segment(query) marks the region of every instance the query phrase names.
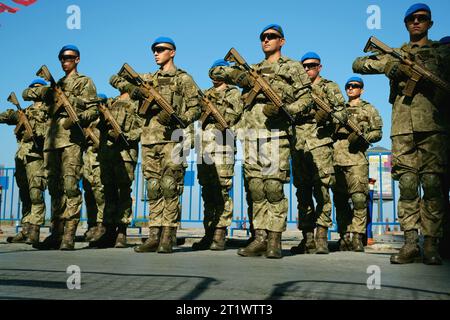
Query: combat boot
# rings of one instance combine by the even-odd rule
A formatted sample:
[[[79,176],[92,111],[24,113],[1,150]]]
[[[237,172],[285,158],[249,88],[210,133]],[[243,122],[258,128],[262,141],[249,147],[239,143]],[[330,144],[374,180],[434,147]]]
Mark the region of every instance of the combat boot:
[[[160,240],[161,228],[159,227],[150,227],[149,230],[149,238],[141,245],[134,248],[134,251],[138,253],[149,252],[154,252],[157,250]]]
[[[96,233],[90,243],[90,247],[105,248],[111,248],[115,246],[116,240],[118,235],[117,233],[116,226],[111,224],[106,224],[105,226],[104,224],[105,231],[98,241],[94,241],[94,239],[100,234]]]
[[[78,221],[74,220],[69,220],[65,222],[64,235],[63,235],[61,244],[60,249],[61,250],[65,251],[74,250],[75,244],[75,240],[76,230],[78,225]]]
[[[416,259],[420,258],[420,249],[418,245],[419,238],[417,230],[409,230],[404,232],[405,239],[405,243],[402,247],[398,253],[391,255],[390,260],[391,264],[402,264],[413,263]]]
[[[342,251],[353,251],[352,242],[351,240],[350,233],[348,232],[344,234],[341,234],[339,242],[339,250]]]
[[[173,251],[173,236],[174,232],[176,235],[176,227],[168,227],[164,226],[162,229],[161,239],[157,250],[158,253],[172,253]]]
[[[290,252],[293,254],[310,254],[315,253],[316,249],[316,244],[314,238],[314,233],[311,229],[310,231],[302,231],[303,237],[301,241],[298,246],[291,247]]]
[[[267,234],[266,230],[260,229],[256,229],[255,232],[255,237],[254,241],[244,248],[240,248],[237,253],[241,256],[247,257],[260,256],[266,253],[267,249]]]
[[[216,228],[214,232],[214,233],[211,245],[210,244],[210,249],[216,251],[220,251],[225,250],[226,234],[226,228]]]
[[[59,249],[62,241],[62,237],[64,232],[64,221],[60,220],[54,220],[53,222],[52,220],[51,234],[47,237],[43,240],[45,241],[35,244],[33,244],[33,248],[35,248],[41,250],[50,250],[54,249],[55,250]]]
[[[442,259],[439,254],[438,247],[438,238],[434,237],[425,236],[424,238],[423,251],[423,263],[429,265],[442,265]]]
[[[353,251],[358,252],[364,252],[364,246],[362,240],[362,236],[364,235],[354,232],[353,235],[352,239],[352,243]]]
[[[88,242],[92,241],[92,239],[96,231],[97,227],[98,226],[90,226],[86,232],[85,231],[84,237],[84,241]]]
[[[329,253],[328,244],[328,229],[329,228],[318,225],[317,228],[315,241],[316,243],[316,254],[327,254]]]
[[[266,257],[269,258],[274,259],[278,259],[282,258],[282,254],[281,241],[282,234],[283,233],[279,232],[268,231],[267,249],[266,253]]]
[[[26,243],[28,236],[30,225],[30,223],[24,223],[23,222],[21,231],[19,232],[14,236],[7,237],[7,242],[10,243]]]
[[[193,243],[192,248],[192,249],[196,251],[199,250],[206,250],[210,249],[213,239],[214,233],[214,229],[210,228],[209,228],[205,230],[205,234],[200,240],[200,241]]]
[[[37,225],[30,224],[29,229],[29,231],[26,243],[34,246],[38,244],[39,243],[40,231],[40,227],[41,226]]]
[[[89,242],[97,242],[105,235],[107,230],[105,225],[103,223],[99,222],[96,227],[91,238],[90,238]]]
[[[126,248],[127,246],[127,225],[125,224],[119,224],[117,228],[117,235],[114,247],[117,248]]]

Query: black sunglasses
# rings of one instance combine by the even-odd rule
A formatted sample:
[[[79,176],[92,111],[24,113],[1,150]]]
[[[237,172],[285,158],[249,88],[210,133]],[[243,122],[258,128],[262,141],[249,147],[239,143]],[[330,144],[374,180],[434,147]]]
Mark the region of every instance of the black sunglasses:
[[[304,69],[305,68],[312,69],[317,67],[321,64],[317,63],[307,63],[303,64]]]
[[[71,55],[62,55],[59,57],[60,61],[75,61],[75,59],[79,56]]]
[[[360,89],[363,87],[359,84],[348,84],[345,86],[346,90],[351,89]]]
[[[157,46],[159,47],[154,47],[153,49],[153,53],[161,53],[165,51],[166,50],[173,50],[170,48],[162,46]]]
[[[413,23],[417,19],[418,22],[421,23],[430,21],[431,19],[428,15],[422,14],[418,14],[416,15],[411,15],[409,16],[404,20],[408,23]]]
[[[275,33],[263,33],[265,34],[261,34],[260,37],[261,42],[266,40],[267,38],[269,41],[272,40],[281,38],[281,36]]]

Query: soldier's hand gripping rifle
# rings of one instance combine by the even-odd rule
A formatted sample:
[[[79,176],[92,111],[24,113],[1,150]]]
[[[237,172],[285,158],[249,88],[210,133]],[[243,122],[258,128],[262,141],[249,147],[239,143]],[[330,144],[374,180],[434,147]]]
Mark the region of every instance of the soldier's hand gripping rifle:
[[[114,135],[116,136],[116,140],[119,136],[121,138],[127,147],[130,147],[129,143],[116,119],[113,116],[110,111],[106,106],[105,104],[106,100],[102,99],[100,101],[99,99],[97,106],[98,106],[98,110],[103,114],[105,120],[111,127],[114,132]]]
[[[362,140],[370,146],[372,146],[372,145],[365,137],[363,133],[358,126],[358,125],[349,119],[345,122],[340,118],[335,115],[330,105],[325,101],[318,96],[315,92],[311,91],[311,96],[316,105],[319,107],[328,114],[330,115],[334,118],[344,127],[351,129],[351,131],[356,133]]]
[[[33,130],[29,121],[25,113],[21,107],[17,97],[14,92],[10,92],[12,93],[8,96],[7,101],[15,105],[18,111],[18,115],[19,119],[18,124],[17,123],[15,130],[14,128],[14,132],[17,136],[18,133],[21,129],[23,127],[28,135],[32,140],[35,146],[38,147],[38,145],[35,139],[35,134],[34,136]]]
[[[244,58],[238,53],[236,49],[231,48],[227,54],[224,59],[229,62],[233,62],[243,67],[248,73],[253,80],[254,84],[245,100],[245,104],[247,105],[251,104],[258,94],[261,92],[277,107],[282,110],[289,120],[291,124],[295,125],[295,121],[294,119],[287,110],[282,100],[276,92],[272,88],[270,85],[264,78],[248,65]]]
[[[187,126],[176,113],[172,106],[170,104],[152,85],[144,81],[134,69],[126,63],[125,63],[119,71],[118,75],[124,78],[131,83],[139,87],[144,90],[146,97],[139,109],[139,115],[145,115],[150,105],[154,102],[161,108],[171,116],[182,128],[186,128]]]
[[[438,87],[443,90],[447,93],[450,93],[450,84],[444,80],[437,76],[421,65],[406,58],[401,55],[401,54],[378,39],[372,35],[368,40],[364,49],[364,52],[381,52],[390,55],[399,60],[404,64],[410,67],[411,73],[407,82],[406,86],[403,91],[403,94],[408,97],[412,97],[416,86],[419,80],[424,79],[431,82]]]
[[[220,112],[201,90],[198,90],[198,93],[205,108],[205,110],[202,114],[199,120],[204,130],[205,125],[206,127],[208,117],[211,115],[216,120],[219,125],[220,129],[220,131],[224,131],[228,129],[229,129],[229,127],[226,121]]]

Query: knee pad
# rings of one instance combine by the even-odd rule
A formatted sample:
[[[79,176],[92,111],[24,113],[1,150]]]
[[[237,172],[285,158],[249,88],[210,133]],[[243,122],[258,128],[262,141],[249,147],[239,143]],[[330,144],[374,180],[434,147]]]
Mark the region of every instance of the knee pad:
[[[357,210],[365,209],[367,206],[367,196],[363,193],[354,193],[356,194],[352,194],[351,199],[353,204],[353,208]]]
[[[248,185],[248,189],[250,193],[251,199],[256,202],[260,202],[264,200],[265,198],[264,187],[264,183],[262,179],[254,178],[249,180]]]
[[[160,198],[162,196],[160,182],[158,179],[149,179],[147,182],[147,191],[148,199],[151,200],[156,200]]]
[[[78,182],[75,176],[67,176],[65,177],[64,178],[64,187],[65,193],[68,198],[72,198],[76,197],[80,195],[80,191],[78,187]]]
[[[405,173],[400,177],[399,181],[400,197],[404,200],[413,200],[418,197],[418,181],[417,176],[411,173]]]
[[[170,175],[166,175],[162,177],[161,182],[161,188],[163,197],[167,199],[173,198],[177,196],[179,192],[179,190],[176,179]]]
[[[280,180],[273,179],[269,179],[264,181],[264,189],[265,195],[269,202],[273,203],[281,201],[284,197],[283,185]]]
[[[43,193],[41,189],[37,188],[31,188],[30,191],[30,195],[31,203],[34,205],[41,204],[44,202]]]
[[[430,199],[437,198],[441,197],[442,193],[442,189],[441,180],[440,176],[436,174],[425,174],[421,176],[421,181],[424,193],[423,197],[426,199]]]

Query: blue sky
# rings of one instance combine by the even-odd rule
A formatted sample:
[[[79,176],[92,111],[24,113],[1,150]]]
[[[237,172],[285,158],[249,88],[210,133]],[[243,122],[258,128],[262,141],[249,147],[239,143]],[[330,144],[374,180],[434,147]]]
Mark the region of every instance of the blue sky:
[[[352,74],[351,66],[355,57],[364,55],[362,50],[369,36],[374,35],[389,45],[397,47],[409,39],[403,23],[404,12],[414,1],[356,0],[333,1],[329,0],[241,1],[232,0],[224,1],[157,1],[131,0],[125,1],[89,0],[40,0],[29,6],[22,6],[10,0],[1,0],[0,2],[20,9],[16,14],[0,13],[0,38],[2,44],[0,54],[0,112],[12,107],[5,99],[14,90],[20,98],[23,89],[36,77],[35,73],[42,64],[46,64],[56,79],[63,75],[57,57],[58,51],[64,44],[75,43],[81,51],[80,72],[89,76],[94,80],[98,91],[113,97],[118,92],[108,84],[109,77],[118,71],[123,63],[127,62],[140,72],[153,72],[157,68],[150,51],[150,45],[156,37],[163,35],[173,38],[177,45],[176,65],[190,73],[201,88],[209,87],[208,69],[213,61],[224,56],[231,47],[235,47],[249,63],[259,62],[263,57],[258,36],[263,27],[271,23],[277,23],[283,26],[287,41],[282,54],[297,60],[307,51],[315,51],[321,55],[323,67],[322,75],[338,83],[342,89],[346,81]],[[375,105],[381,113],[385,125],[383,138],[379,145],[390,149],[390,115],[391,107],[388,102],[388,80],[383,76],[365,76],[366,88],[365,99]],[[450,34],[450,20],[446,16],[450,10],[450,1],[431,0],[425,2],[431,7],[435,24],[430,33],[430,38],[436,40]],[[12,127],[0,124],[0,165],[12,166],[16,145]],[[71,15],[66,12],[69,5],[77,5],[81,11],[81,29],[68,30],[66,22]],[[366,22],[371,15],[366,12],[370,5],[377,5],[381,11],[381,29],[368,29]]]

